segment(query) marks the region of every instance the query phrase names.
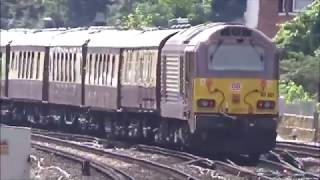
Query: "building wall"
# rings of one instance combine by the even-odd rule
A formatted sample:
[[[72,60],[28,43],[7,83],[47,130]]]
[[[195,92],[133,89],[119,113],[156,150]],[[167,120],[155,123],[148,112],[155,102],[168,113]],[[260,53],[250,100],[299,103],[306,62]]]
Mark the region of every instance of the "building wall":
[[[279,29],[278,24],[282,23],[291,19],[295,16],[290,13],[290,14],[283,13],[279,13],[279,0],[260,0],[259,17],[257,29],[261,30],[263,32],[272,39],[276,34],[278,30]]]
[[[247,6],[245,14],[244,12],[244,17],[246,26],[250,27],[251,28],[257,28],[259,19],[259,18],[260,0],[247,0]]]

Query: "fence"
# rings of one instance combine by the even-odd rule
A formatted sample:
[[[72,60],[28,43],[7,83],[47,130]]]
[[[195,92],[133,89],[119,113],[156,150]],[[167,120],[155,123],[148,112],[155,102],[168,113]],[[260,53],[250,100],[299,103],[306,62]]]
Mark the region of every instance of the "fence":
[[[313,116],[316,111],[316,104],[318,104],[314,101],[302,101],[291,103],[286,103],[284,99],[285,98],[280,98],[279,101],[279,106],[280,114],[294,114],[302,116]]]

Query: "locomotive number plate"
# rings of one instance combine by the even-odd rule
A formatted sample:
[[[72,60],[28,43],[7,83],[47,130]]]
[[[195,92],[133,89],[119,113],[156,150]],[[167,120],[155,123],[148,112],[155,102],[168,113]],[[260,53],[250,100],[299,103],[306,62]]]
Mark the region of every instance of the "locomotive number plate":
[[[234,91],[240,91],[241,89],[241,84],[239,83],[232,83],[231,86],[231,90]]]

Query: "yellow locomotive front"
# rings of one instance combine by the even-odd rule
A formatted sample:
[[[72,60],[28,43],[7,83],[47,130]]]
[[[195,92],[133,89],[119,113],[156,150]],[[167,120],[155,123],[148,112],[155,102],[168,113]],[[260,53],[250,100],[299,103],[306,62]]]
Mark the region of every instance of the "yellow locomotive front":
[[[229,152],[237,154],[241,153],[246,154],[257,155],[268,151],[274,147],[276,136],[276,125],[278,114],[278,66],[277,49],[271,41],[258,31],[241,26],[235,25],[231,25],[213,33],[208,40],[200,44],[194,54],[195,72],[194,72],[191,102],[192,102],[192,117],[194,132],[203,142],[199,142],[199,146],[204,144],[211,147],[218,152]]]

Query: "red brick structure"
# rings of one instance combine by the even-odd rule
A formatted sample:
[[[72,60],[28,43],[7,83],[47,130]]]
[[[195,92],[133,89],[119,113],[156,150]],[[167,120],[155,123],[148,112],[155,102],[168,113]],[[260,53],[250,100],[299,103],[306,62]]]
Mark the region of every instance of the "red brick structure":
[[[259,7],[258,20],[257,29],[258,29],[262,31],[271,38],[273,38],[276,34],[279,28],[278,25],[279,24],[291,19],[300,12],[303,11],[306,6],[312,3],[312,0],[260,0]]]

